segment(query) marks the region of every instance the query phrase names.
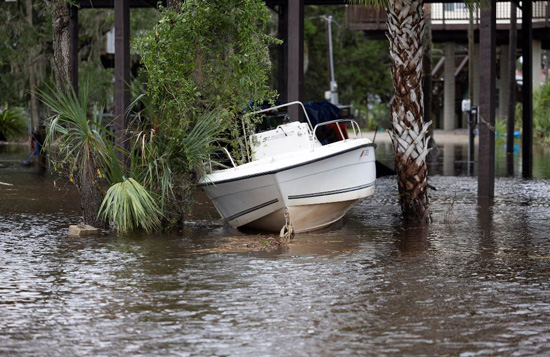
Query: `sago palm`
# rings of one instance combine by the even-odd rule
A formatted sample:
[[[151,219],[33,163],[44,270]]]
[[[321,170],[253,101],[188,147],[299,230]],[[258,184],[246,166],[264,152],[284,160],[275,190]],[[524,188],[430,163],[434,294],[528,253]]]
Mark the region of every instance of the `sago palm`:
[[[430,220],[429,207],[426,157],[430,150],[428,146],[429,137],[427,132],[431,122],[424,122],[423,94],[422,87],[423,78],[422,65],[423,51],[422,42],[424,27],[423,0],[353,0],[358,4],[384,6],[388,19],[387,24],[390,55],[392,60],[391,70],[393,79],[394,95],[391,105],[391,134],[396,160],[396,167],[401,208],[405,219],[426,225]]]

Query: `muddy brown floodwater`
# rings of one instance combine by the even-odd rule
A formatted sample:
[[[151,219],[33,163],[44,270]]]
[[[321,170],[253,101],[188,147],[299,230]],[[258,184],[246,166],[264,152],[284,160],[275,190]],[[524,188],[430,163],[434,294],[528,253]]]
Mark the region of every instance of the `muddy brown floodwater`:
[[[72,189],[58,180],[56,189],[50,176],[40,176],[17,165],[26,157],[26,150],[16,147],[0,148],[0,181],[14,186],[0,185],[0,355],[167,355],[280,356],[387,355],[479,355],[550,354],[550,182],[547,175],[531,181],[499,177],[496,182],[496,196],[492,205],[477,201],[477,179],[465,175],[459,164],[454,176],[443,176],[444,158],[434,164],[430,183],[438,189],[431,194],[433,224],[426,228],[406,226],[401,220],[394,177],[378,179],[376,195],[353,208],[342,222],[322,232],[298,235],[290,245],[274,251],[231,249],[219,242],[244,239],[242,234],[221,224],[211,206],[203,201],[188,228],[179,234],[123,237],[67,238],[67,225],[80,221],[78,197]],[[382,146],[378,157],[388,160]],[[270,238],[259,234],[258,241]]]

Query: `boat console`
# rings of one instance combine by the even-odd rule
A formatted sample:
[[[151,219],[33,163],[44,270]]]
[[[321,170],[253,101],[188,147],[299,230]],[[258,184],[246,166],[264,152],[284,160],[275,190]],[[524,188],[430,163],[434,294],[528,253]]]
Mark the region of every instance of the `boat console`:
[[[250,140],[251,145],[252,161],[296,151],[309,150],[313,148],[315,144],[320,145],[318,141],[314,141],[311,131],[307,123],[291,122],[291,123],[280,125],[275,129],[251,135]]]

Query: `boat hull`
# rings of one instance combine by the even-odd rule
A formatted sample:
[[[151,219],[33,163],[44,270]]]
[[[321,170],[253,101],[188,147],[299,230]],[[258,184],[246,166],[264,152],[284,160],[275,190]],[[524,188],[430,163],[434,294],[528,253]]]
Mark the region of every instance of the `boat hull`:
[[[296,233],[300,233],[312,231],[324,228],[341,219],[345,214],[358,200],[306,205],[292,206],[287,208],[293,228]],[[241,227],[256,230],[270,231],[277,232],[286,224],[285,217],[285,209],[280,209]]]
[[[376,173],[375,169],[374,146],[367,138],[350,141],[343,141],[309,150],[258,161],[207,176],[201,186],[213,203],[222,217],[235,228],[243,227],[267,231],[279,231],[285,224],[285,212],[287,212],[295,232],[304,232],[323,228],[341,219],[350,208],[361,199],[374,194]]]

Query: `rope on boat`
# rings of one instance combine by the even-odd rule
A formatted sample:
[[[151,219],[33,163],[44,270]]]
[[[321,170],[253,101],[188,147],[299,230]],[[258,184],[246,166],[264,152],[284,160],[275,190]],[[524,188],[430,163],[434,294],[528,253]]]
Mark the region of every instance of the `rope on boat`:
[[[288,210],[288,208],[285,208],[285,214],[284,212],[285,220],[285,224],[282,228],[280,232],[280,238],[281,238],[286,242],[290,241],[294,236],[294,231],[290,218]]]

